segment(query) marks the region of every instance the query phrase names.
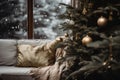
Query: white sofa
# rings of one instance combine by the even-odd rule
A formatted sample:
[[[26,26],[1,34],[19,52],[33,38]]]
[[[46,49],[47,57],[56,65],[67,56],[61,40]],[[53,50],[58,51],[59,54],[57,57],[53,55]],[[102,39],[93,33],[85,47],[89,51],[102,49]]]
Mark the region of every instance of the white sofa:
[[[40,39],[36,40],[32,40],[31,38],[31,40],[25,39],[27,40],[23,39],[24,40],[20,39],[22,40],[10,39],[0,39],[0,80],[34,80],[30,75],[29,73],[31,69],[31,68],[35,68],[33,67],[16,67],[17,59],[17,45],[20,44],[30,44],[34,46],[35,45],[40,45],[46,43],[48,43],[52,40],[38,40]]]

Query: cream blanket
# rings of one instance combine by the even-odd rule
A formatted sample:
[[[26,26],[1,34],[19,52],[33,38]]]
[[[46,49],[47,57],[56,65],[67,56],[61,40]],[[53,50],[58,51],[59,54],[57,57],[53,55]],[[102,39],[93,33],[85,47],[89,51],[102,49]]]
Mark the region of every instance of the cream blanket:
[[[62,70],[65,70],[68,65],[65,65],[68,63],[65,61],[63,62],[58,60],[61,58],[64,52],[63,48],[57,48],[56,52],[56,56],[55,54],[56,58],[56,60],[57,60],[59,61],[56,61],[54,65],[43,67],[41,67],[34,69],[31,70],[30,75],[34,77],[35,79],[36,80],[60,80],[62,72],[64,71]]]
[[[31,70],[30,75],[34,77],[35,79],[36,80],[60,80],[61,76],[61,74],[66,67],[66,62],[58,61],[57,61],[52,65],[51,65],[43,67],[35,68]],[[62,57],[63,53],[63,48],[57,48],[55,51],[54,49],[56,45],[60,42],[61,42],[65,39],[68,38],[64,36],[62,37],[61,37],[53,41],[52,42],[45,45],[46,46],[45,49],[46,47],[48,52],[49,51],[53,53],[54,53],[54,54],[57,59],[56,60],[60,58],[58,57]]]
[[[40,68],[33,69],[31,70],[30,75],[32,75],[33,78],[35,78],[35,80],[60,80],[61,74],[64,69],[65,69],[66,65],[67,64],[63,63],[62,64],[58,62],[57,61],[54,65]]]

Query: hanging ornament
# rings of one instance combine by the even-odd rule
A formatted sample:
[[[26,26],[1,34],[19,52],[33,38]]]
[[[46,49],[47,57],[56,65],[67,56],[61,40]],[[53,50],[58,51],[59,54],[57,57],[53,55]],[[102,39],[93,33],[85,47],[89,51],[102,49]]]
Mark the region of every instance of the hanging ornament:
[[[112,66],[110,65],[108,65],[108,69],[111,69]]]
[[[67,37],[70,35],[67,33],[65,33],[64,36]]]
[[[92,42],[92,38],[91,37],[87,35],[88,36],[86,36],[82,39],[82,43],[83,45],[87,45],[88,43]]]
[[[102,16],[99,18],[98,18],[97,22],[98,26],[106,26],[108,20],[104,17]]]
[[[109,18],[108,18],[111,22],[113,20],[113,16],[112,18],[113,12],[111,11],[109,15]]]
[[[84,6],[82,13],[84,15],[86,15],[87,11],[87,10]]]

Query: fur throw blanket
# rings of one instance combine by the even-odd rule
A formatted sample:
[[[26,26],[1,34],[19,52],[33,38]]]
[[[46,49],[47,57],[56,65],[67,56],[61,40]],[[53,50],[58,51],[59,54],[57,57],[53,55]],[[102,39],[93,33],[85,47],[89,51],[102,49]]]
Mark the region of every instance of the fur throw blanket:
[[[64,47],[60,47],[62,48],[58,48],[55,50],[55,54],[56,62],[52,65],[51,65],[43,67],[36,68],[32,69],[30,73],[33,78],[35,78],[35,80],[60,80],[60,79],[62,75],[62,71],[63,73],[64,69],[65,71],[68,66],[68,62],[64,61],[61,61],[62,56],[63,58],[64,52]],[[63,37],[60,37],[59,39],[61,38],[62,40],[62,41],[68,37],[63,36]],[[59,40],[56,39],[52,44],[55,43],[56,43],[56,40],[57,40],[57,44],[58,43],[61,41]],[[51,46],[48,47],[51,48]]]
[[[33,78],[34,76],[35,80],[60,80],[61,74],[64,69],[65,69],[66,65],[67,64],[63,63],[62,64],[58,62],[54,62],[56,63],[53,65],[40,68],[32,69],[30,73],[32,76]]]

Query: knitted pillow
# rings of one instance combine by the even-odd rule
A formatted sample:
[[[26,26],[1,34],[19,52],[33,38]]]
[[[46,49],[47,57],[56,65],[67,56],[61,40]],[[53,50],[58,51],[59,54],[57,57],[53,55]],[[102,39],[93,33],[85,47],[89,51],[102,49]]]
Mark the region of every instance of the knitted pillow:
[[[17,62],[17,66],[30,67],[38,67],[47,66],[53,64],[55,60],[55,53],[53,53],[50,49],[45,46],[48,44],[39,46],[34,46],[26,44],[20,44],[22,45],[18,45],[18,53]]]

